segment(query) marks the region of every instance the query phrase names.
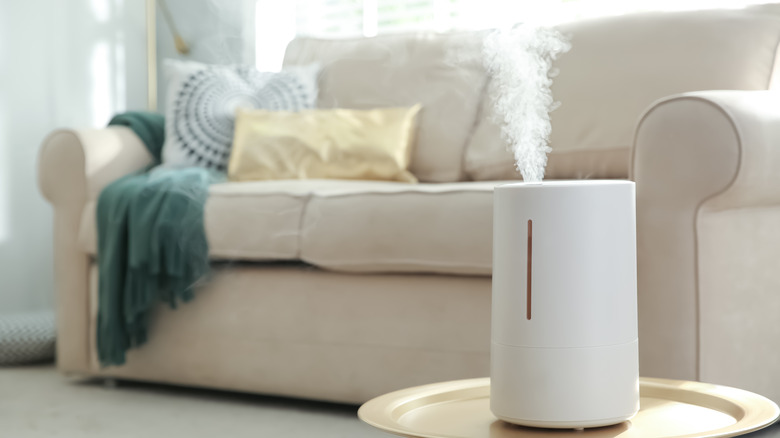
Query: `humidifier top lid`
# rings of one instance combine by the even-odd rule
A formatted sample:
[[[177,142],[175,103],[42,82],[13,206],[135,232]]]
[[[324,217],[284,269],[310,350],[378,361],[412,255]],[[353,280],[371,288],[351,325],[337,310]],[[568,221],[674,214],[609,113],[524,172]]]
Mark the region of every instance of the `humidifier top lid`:
[[[542,188],[546,187],[553,188],[576,187],[593,186],[631,186],[635,184],[633,181],[625,180],[601,180],[582,179],[578,180],[547,180],[539,182],[518,182],[498,185],[496,188]]]

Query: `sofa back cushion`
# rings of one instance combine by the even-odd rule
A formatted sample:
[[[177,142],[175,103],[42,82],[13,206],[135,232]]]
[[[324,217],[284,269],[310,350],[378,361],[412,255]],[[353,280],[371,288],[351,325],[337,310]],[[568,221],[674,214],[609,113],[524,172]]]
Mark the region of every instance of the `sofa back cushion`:
[[[422,182],[448,182],[461,180],[464,176],[462,161],[464,149],[473,129],[486,78],[478,56],[481,47],[475,33],[448,33],[447,34],[421,33],[387,35],[370,38],[338,39],[297,38],[288,45],[284,62],[285,66],[314,63],[320,63],[322,67],[319,83],[318,107],[368,109],[386,107],[407,107],[420,103],[423,107],[418,119],[417,142],[410,165],[410,171]]]
[[[780,84],[771,84],[780,34],[780,8],[775,4],[736,10],[718,10],[636,14],[575,22],[559,26],[559,30],[571,39],[572,50],[560,57],[554,66],[560,71],[553,84],[554,97],[562,105],[552,113],[551,152],[546,173],[546,178],[624,178],[628,176],[628,159],[635,126],[643,112],[656,100],[678,93],[701,90],[763,90]],[[475,180],[515,179],[519,177],[498,127],[491,122],[489,97],[485,95],[481,104],[479,120],[466,151],[465,166],[468,175]]]

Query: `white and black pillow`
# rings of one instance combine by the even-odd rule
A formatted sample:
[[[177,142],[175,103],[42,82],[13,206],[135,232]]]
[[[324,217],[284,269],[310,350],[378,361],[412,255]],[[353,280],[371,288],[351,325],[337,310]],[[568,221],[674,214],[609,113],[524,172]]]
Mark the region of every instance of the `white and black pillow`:
[[[166,60],[164,65],[168,86],[166,118],[166,138],[163,150],[163,164],[173,167],[186,167],[197,166],[222,171],[226,170],[233,138],[235,112],[238,107],[271,110],[296,111],[312,108],[316,105],[318,65],[290,68],[280,72],[261,72],[252,66],[238,65],[210,65],[187,61]]]

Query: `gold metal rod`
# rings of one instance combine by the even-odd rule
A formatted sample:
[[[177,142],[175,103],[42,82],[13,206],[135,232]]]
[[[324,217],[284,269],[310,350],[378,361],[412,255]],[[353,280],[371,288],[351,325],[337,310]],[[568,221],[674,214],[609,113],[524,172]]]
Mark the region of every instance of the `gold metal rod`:
[[[157,61],[156,38],[156,0],[146,0],[146,7],[147,43],[147,89],[148,93],[147,98],[148,109],[151,111],[157,111]]]
[[[173,36],[176,49],[180,54],[185,54],[189,53],[189,46],[185,42],[179,33],[176,27],[173,19],[169,9],[166,4],[165,0],[158,0],[158,3],[163,14],[163,17],[167,24]]]

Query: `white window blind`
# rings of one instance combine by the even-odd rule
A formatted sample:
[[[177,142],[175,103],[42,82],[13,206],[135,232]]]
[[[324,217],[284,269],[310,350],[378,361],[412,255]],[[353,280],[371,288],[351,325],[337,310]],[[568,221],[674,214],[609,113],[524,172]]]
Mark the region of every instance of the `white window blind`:
[[[364,0],[298,0],[296,6],[297,17],[296,22],[296,34],[323,36],[354,36],[363,34],[364,18]]]
[[[443,31],[451,29],[463,0],[297,0],[296,5],[297,18],[296,29],[297,34],[317,36],[371,36],[381,33],[391,33],[424,29]]]

